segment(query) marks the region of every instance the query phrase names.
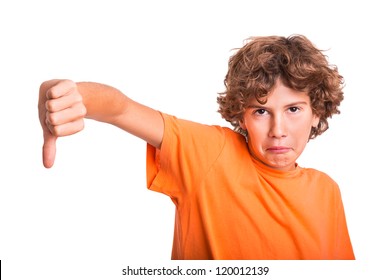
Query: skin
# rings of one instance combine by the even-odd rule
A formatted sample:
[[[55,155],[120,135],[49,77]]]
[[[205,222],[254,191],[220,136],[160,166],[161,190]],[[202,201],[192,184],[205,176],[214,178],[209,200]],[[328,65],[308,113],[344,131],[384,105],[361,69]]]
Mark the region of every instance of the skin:
[[[56,143],[57,137],[67,136],[81,131],[84,127],[84,118],[88,118],[114,125],[146,141],[157,148],[160,148],[163,136],[164,124],[161,114],[155,110],[136,102],[132,100],[115,88],[106,85],[95,83],[75,83],[69,80],[52,80],[42,83],[40,88],[38,105],[40,122],[43,130],[44,143],[43,146],[43,165],[47,168],[51,168],[54,164],[56,152]]]
[[[285,86],[279,81],[268,95],[265,104],[261,104],[254,98],[250,100],[249,105],[245,110],[242,121],[240,123],[240,127],[248,132],[248,146],[251,153],[257,160],[274,169],[284,171],[294,170],[296,166],[296,161],[303,151],[309,139],[311,128],[317,126],[319,122],[319,118],[313,114],[310,102],[310,98],[306,92],[299,92]]]
[[[54,165],[56,150],[56,141],[58,137],[71,135],[80,131],[84,128],[84,118],[88,118],[114,125],[144,140],[155,147],[160,148],[163,137],[164,125],[162,117],[159,112],[132,100],[115,88],[97,83],[78,83],[68,80],[52,80],[42,83],[40,88],[38,105],[40,122],[43,130],[44,141],[43,148],[43,163],[46,168],[50,168]],[[287,171],[294,169],[296,160],[303,151],[308,140],[312,126],[317,126],[320,119],[313,114],[310,104],[310,99],[306,92],[298,92],[286,87],[279,82],[269,94],[266,102],[263,106],[255,99],[251,100],[243,115],[243,119],[240,123],[240,127],[248,131],[248,142],[249,150],[256,159],[275,169]]]

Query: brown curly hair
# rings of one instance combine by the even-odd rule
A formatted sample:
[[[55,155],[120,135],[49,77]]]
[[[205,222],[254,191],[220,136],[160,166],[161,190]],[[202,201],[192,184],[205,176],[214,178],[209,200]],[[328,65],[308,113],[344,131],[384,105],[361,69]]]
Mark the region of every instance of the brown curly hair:
[[[239,123],[242,119],[244,111],[247,105],[247,101],[254,97],[260,102],[272,90],[278,79],[286,86],[297,91],[307,91],[310,97],[313,113],[320,118],[318,126],[311,129],[310,139],[313,139],[328,129],[328,118],[339,113],[338,107],[343,99],[343,91],[344,79],[338,72],[337,67],[328,63],[328,58],[303,35],[293,35],[288,37],[275,36],[251,37],[247,40],[246,44],[230,57],[226,76],[224,82],[227,91],[219,93],[217,100],[219,107],[218,111],[224,119],[231,123],[235,130],[241,133],[246,133],[240,128]]]

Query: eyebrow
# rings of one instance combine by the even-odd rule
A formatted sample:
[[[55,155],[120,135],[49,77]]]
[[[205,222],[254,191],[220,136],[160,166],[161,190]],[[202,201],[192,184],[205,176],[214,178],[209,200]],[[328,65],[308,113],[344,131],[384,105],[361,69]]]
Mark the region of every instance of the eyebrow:
[[[296,102],[290,103],[284,106],[285,108],[292,107],[300,105],[307,105],[309,104],[305,101],[300,101]],[[246,108],[253,108],[251,109],[260,108],[268,109],[270,108],[265,105],[263,105],[259,103],[257,104],[251,104]]]

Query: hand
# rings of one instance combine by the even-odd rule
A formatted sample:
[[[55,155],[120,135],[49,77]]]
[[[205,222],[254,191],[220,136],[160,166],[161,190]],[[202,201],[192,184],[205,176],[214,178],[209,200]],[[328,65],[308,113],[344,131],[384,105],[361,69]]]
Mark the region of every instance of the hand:
[[[46,168],[50,168],[54,165],[56,150],[56,141],[57,137],[70,135],[81,131],[84,127],[84,118],[87,111],[81,95],[78,90],[77,86],[74,82],[67,80],[51,80],[43,83],[42,84],[39,91],[39,101],[38,103],[39,117],[43,132],[44,141],[42,154],[43,158],[43,164]]]

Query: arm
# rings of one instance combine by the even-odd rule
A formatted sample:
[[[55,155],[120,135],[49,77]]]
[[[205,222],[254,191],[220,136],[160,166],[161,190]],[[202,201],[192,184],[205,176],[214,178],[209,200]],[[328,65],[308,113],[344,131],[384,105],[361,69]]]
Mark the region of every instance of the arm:
[[[132,100],[118,90],[112,87],[103,84],[82,82],[77,84],[68,80],[52,80],[43,83],[40,88],[38,106],[39,112],[39,116],[44,135],[43,156],[43,163],[45,167],[49,168],[53,165],[55,157],[55,145],[57,137],[70,135],[78,132],[82,130],[84,126],[84,118],[88,118],[114,125],[146,141],[159,149],[162,141],[164,127],[163,120],[159,112],[136,102]]]

